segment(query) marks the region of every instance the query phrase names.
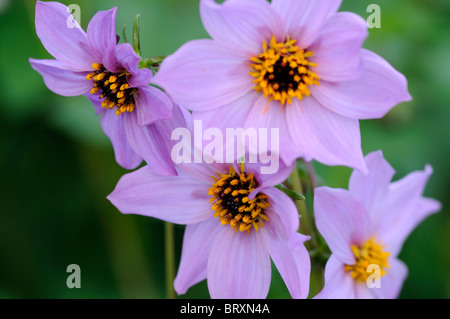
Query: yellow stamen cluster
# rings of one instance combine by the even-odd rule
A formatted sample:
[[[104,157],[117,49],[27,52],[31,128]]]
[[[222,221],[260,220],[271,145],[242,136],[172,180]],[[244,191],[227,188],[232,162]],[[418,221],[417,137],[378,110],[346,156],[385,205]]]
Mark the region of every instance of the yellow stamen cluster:
[[[265,97],[269,97],[269,101],[274,100],[280,101],[281,105],[285,105],[285,103],[291,104],[292,98],[296,97],[302,101],[303,96],[310,96],[309,85],[319,85],[319,77],[309,69],[317,65],[307,59],[313,56],[313,52],[303,50],[296,46],[296,39],[290,40],[288,35],[286,43],[278,43],[273,36],[268,46],[264,40],[263,45],[263,51],[259,56],[250,58],[251,62],[249,74],[256,79],[253,82],[257,85],[253,88],[258,92],[263,92]]]
[[[94,87],[90,90],[90,94],[101,92],[98,98],[103,99],[101,106],[110,110],[117,106],[116,114],[119,115],[125,112],[133,112],[135,105],[133,94],[138,91],[134,88],[131,88],[127,82],[127,77],[129,73],[125,71],[120,73],[113,73],[105,69],[103,65],[95,63],[92,66],[95,71],[87,75],[85,79],[94,81]]]
[[[355,245],[351,246],[352,251],[356,259],[355,265],[345,265],[345,270],[349,272],[353,279],[360,282],[366,282],[371,273],[367,271],[369,265],[376,265],[380,267],[381,273],[380,275],[382,276],[386,274],[386,268],[389,268],[388,259],[390,253],[383,251],[384,247],[379,244],[380,243],[375,241],[375,236],[365,242],[362,246],[359,247]]]
[[[216,173],[219,178],[213,176],[214,183],[207,193],[212,196],[210,200],[212,204],[212,208],[215,212],[214,217],[218,218],[222,225],[229,224],[235,231],[246,232],[249,234],[253,227],[257,232],[259,227],[264,227],[263,220],[268,221],[265,211],[270,205],[267,200],[268,196],[259,192],[253,199],[249,200],[249,194],[258,186],[253,174],[246,174],[242,163],[240,175],[237,173],[231,165],[228,174],[222,174]]]

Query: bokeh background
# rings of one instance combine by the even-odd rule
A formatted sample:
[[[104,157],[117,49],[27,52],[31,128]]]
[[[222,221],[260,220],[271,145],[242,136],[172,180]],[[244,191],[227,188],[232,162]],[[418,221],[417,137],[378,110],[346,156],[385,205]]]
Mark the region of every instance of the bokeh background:
[[[126,171],[115,163],[112,148],[109,141],[102,132],[92,106],[84,97],[67,98],[55,95],[46,88],[39,74],[31,69],[27,58],[51,58],[37,38],[34,27],[34,0],[0,0],[0,292],[0,298],[162,298],[166,296],[164,281],[164,227],[161,221],[140,216],[122,215],[105,198],[114,188],[118,180]],[[363,148],[365,153],[380,149],[397,172],[395,180],[430,163],[435,171],[427,186],[425,195],[441,200],[443,211],[428,218],[413,232],[405,244],[399,258],[408,265],[409,273],[400,298],[450,298],[450,221],[449,206],[450,172],[449,168],[450,146],[450,2],[446,0],[344,0],[340,11],[351,11],[368,18],[367,7],[372,2],[381,6],[381,29],[370,29],[370,35],[364,46],[383,56],[408,78],[410,91],[415,100],[397,106],[383,120],[361,121]],[[84,29],[96,11],[118,6],[117,29],[120,35],[123,25],[127,24],[129,40],[134,16],[141,12],[141,50],[144,57],[170,54],[188,40],[207,37],[200,20],[197,0],[179,0],[75,1],[61,1],[66,4],[77,3],[81,9],[81,24]],[[314,163],[321,183],[333,187],[346,187],[351,170],[344,167],[328,167]],[[81,268],[81,289],[69,289],[66,285],[68,264],[78,264]],[[289,298],[288,292],[274,266],[273,277],[269,298]],[[202,282],[189,290],[182,298],[209,298],[206,282]],[[176,258],[178,264],[184,227],[175,226]]]

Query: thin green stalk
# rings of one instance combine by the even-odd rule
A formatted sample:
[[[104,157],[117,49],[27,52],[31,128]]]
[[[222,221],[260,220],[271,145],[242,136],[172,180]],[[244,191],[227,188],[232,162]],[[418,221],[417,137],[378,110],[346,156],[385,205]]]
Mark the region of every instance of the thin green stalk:
[[[311,236],[311,243],[315,248],[316,244],[316,240],[314,231],[313,231],[309,212],[305,200],[296,200],[296,205],[298,210],[301,217],[300,227],[302,234]],[[304,192],[298,171],[298,169],[295,165],[295,167],[291,174],[291,181],[293,190],[301,194],[304,194]]]
[[[176,295],[173,286],[175,275],[175,256],[174,229],[174,225],[168,222],[165,222],[165,260],[166,270],[165,274],[166,280],[166,291],[167,299],[175,299]]]

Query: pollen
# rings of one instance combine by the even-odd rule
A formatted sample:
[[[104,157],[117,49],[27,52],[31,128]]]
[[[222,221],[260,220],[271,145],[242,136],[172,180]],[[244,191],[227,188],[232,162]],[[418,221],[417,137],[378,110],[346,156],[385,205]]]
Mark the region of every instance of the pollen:
[[[101,64],[93,63],[92,68],[95,70],[86,76],[86,80],[93,81],[94,86],[89,93],[91,94],[100,93],[99,98],[103,100],[101,104],[103,108],[110,109],[116,108],[116,114],[119,115],[125,112],[133,112],[135,105],[134,93],[138,93],[137,88],[131,88],[127,81],[128,72],[126,71],[115,73],[109,71]]]
[[[317,65],[307,59],[313,56],[313,52],[303,50],[296,46],[296,39],[291,40],[288,35],[286,42],[279,44],[273,36],[269,44],[264,41],[262,46],[264,51],[259,55],[251,58],[250,70],[249,74],[255,78],[253,82],[255,83],[254,89],[258,92],[263,92],[264,96],[270,100],[275,100],[279,101],[281,105],[291,104],[293,98],[297,98],[301,100],[310,95],[310,91],[308,87],[312,85],[320,85],[320,78],[313,72],[313,68]]]
[[[386,269],[389,268],[388,259],[390,253],[383,250],[384,246],[381,246],[379,242],[376,242],[375,236],[371,238],[368,240],[361,246],[352,245],[351,248],[356,260],[355,264],[351,265],[345,265],[345,271],[349,272],[351,276],[355,281],[362,282],[366,282],[368,278],[371,274],[368,270],[369,265],[378,265],[381,271],[381,277],[387,273]]]
[[[223,225],[229,224],[232,229],[236,232],[247,232],[249,235],[252,229],[258,231],[260,227],[264,228],[263,222],[269,220],[266,214],[266,209],[270,206],[267,195],[259,193],[252,199],[249,199],[249,194],[258,186],[253,174],[246,174],[243,163],[239,175],[231,165],[229,171],[225,174],[216,173],[219,177],[212,176],[214,183],[207,193],[212,196],[210,199],[214,213],[214,217],[219,218],[220,223]]]

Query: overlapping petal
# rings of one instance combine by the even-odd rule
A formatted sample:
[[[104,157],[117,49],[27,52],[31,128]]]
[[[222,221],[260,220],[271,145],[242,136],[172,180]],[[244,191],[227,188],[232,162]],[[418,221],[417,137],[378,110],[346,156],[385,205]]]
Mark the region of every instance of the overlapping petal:
[[[76,22],[71,15],[69,8],[62,4],[57,2],[46,2],[38,1],[36,4],[35,21],[36,31],[39,38],[46,49],[53,57],[74,71],[87,71],[92,70],[92,64],[96,62],[90,51],[86,34]]]
[[[279,215],[275,214],[270,214],[270,221],[265,224],[264,234],[269,253],[275,265],[282,277],[292,297],[296,299],[306,299],[309,292],[309,280],[311,268],[311,264],[309,254],[303,243],[310,238],[301,235],[295,232],[289,233],[295,236],[295,243],[293,246],[293,241],[289,239],[288,235],[285,230],[285,225],[282,221],[284,217],[283,211]]]
[[[361,75],[353,81],[333,82],[321,81],[320,86],[315,86],[311,87],[311,92],[315,99],[321,103],[326,108],[344,116],[356,119],[368,119],[381,118],[390,111],[393,107],[399,103],[409,101],[411,97],[408,92],[407,85],[407,81],[403,74],[394,69],[388,62],[376,54],[362,48],[361,55],[363,62],[363,69]]]
[[[207,279],[208,287],[211,297],[217,299],[265,299],[269,291],[271,276],[271,267],[269,254],[265,245],[261,232],[252,232],[249,236],[245,233],[235,233],[230,227],[224,227],[218,234],[211,249],[207,265]]]
[[[280,40],[284,40],[284,31],[282,22],[280,18],[275,12],[267,1],[263,0],[230,0],[226,1],[222,4],[218,4],[213,0],[201,0],[200,11],[203,24],[213,39],[231,51],[236,52],[243,53],[249,57],[259,53],[262,47],[263,41],[268,41],[274,36]]]
[[[285,26],[285,34],[287,34],[293,39],[297,39],[297,44],[302,48],[306,48],[310,46],[319,34],[321,28],[326,20],[337,11],[341,4],[342,0],[272,0],[272,6],[281,18]]]
[[[112,110],[105,110],[101,116],[101,125],[104,132],[107,135],[111,142],[114,150],[115,158],[118,164],[127,169],[133,169],[137,168],[140,164],[142,162],[143,158],[134,152],[130,145],[128,141],[124,127],[124,122],[122,117],[116,115],[116,113]]]
[[[362,245],[372,234],[371,223],[370,218],[365,209],[362,203],[353,198],[348,191],[341,189],[334,189],[326,187],[318,187],[315,192],[314,205],[315,219],[317,227],[319,231],[325,239],[334,255],[342,262],[349,265],[354,264],[355,258],[351,249],[351,245]]]
[[[174,283],[175,291],[180,295],[185,293],[192,286],[207,278],[207,264],[212,245],[213,244],[218,233],[224,226],[215,218],[209,218],[202,222],[186,226],[186,227],[183,239],[182,251],[180,263]]]
[[[202,182],[196,181],[189,177],[183,176],[164,176],[156,174],[147,166],[122,176],[113,192],[107,197],[123,214],[137,214],[156,218],[178,224],[194,224],[205,220],[211,216],[211,207],[208,203],[209,197],[205,190],[209,186]]]
[[[136,105],[137,119],[139,126],[143,127],[144,126],[149,125],[161,120],[167,120],[172,118],[172,113],[173,103],[167,95],[159,89],[150,86],[139,88],[139,92],[134,95]]]
[[[103,64],[110,72],[118,72],[120,70],[115,57],[115,53],[117,41],[116,36],[116,17],[117,7],[115,7],[107,11],[98,11],[89,23],[87,30],[87,38],[91,52],[97,63]]]
[[[361,142],[359,124],[357,120],[341,116],[323,107],[311,96],[301,101],[295,101],[286,108],[287,123],[291,139],[296,147],[297,152],[301,153],[307,160],[313,158],[327,165],[343,165],[352,167],[366,173],[367,169],[364,160],[361,148]]]
[[[357,78],[361,75],[363,64],[362,65],[361,49],[362,45],[368,34],[366,21],[361,17],[355,14],[347,12],[343,12],[332,15],[324,24],[317,38],[308,50],[313,52],[314,56],[310,60],[318,65],[311,69],[318,75],[321,80],[328,81],[337,82],[353,80]]]
[[[185,44],[172,55],[165,59],[154,79],[154,83],[165,89],[175,102],[180,105],[185,105],[194,111],[201,111],[210,110],[231,103],[251,90],[254,85],[243,58],[236,55],[233,51],[228,48],[217,45],[213,40],[194,40]]]
[[[395,173],[394,169],[391,166],[384,158],[382,151],[377,151],[366,155],[365,160],[369,173],[365,175],[359,171],[354,171],[350,177],[349,186],[349,190],[352,195],[365,205],[367,211],[372,218],[373,223],[385,217],[385,212],[381,208],[386,197],[389,185]]]
[[[57,60],[45,60],[29,59],[30,63],[33,69],[40,73],[47,87],[54,93],[64,96],[78,96],[87,93],[92,87],[92,82],[86,80],[86,72],[76,72],[68,69],[64,64]]]

